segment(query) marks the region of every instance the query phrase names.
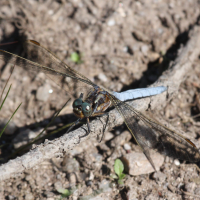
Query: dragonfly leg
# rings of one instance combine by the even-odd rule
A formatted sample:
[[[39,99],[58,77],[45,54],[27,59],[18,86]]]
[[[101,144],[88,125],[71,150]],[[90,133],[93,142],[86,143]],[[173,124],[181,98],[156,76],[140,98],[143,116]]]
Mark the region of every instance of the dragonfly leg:
[[[79,98],[82,99],[83,99],[83,93],[81,93]]]
[[[109,114],[104,112],[97,112],[93,114],[92,117],[96,117],[94,116],[99,117],[100,120],[100,117],[105,116],[107,116],[106,123],[103,128],[103,131],[101,139],[99,140],[99,144],[101,142],[104,136],[105,130],[107,126],[109,119]]]
[[[89,135],[90,131],[89,118],[89,117],[85,119],[87,119],[87,123],[88,131],[85,132],[87,133],[82,136],[79,136],[79,140],[81,138],[87,137],[85,136]]]
[[[107,113],[102,114],[101,116],[105,116],[106,115],[107,116],[107,119],[106,119],[106,124],[104,125],[104,128],[103,128],[103,133],[102,133],[102,136],[101,139],[99,141],[100,144],[104,137],[105,129],[106,129],[109,120],[109,114]],[[100,117],[100,116],[99,117]]]
[[[78,120],[73,123],[67,131],[67,133],[72,130],[72,128],[78,124],[81,119],[80,117]]]
[[[89,117],[86,118],[87,122],[88,131],[87,136],[90,132],[90,128],[89,121]],[[85,136],[86,136],[86,135],[85,134]]]

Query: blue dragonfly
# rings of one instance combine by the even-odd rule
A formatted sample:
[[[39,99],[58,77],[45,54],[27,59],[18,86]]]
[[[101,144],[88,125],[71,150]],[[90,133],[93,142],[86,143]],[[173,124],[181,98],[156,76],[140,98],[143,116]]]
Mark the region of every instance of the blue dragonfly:
[[[30,51],[31,56],[30,60],[4,50],[0,50],[0,59],[18,66],[27,67],[36,71],[42,71],[47,74],[50,78],[56,82],[60,81],[64,77],[68,77],[76,83],[78,82],[86,85],[86,87],[90,88],[84,99],[83,96],[83,92],[73,103],[73,112],[78,118],[74,125],[78,123],[81,119],[86,118],[88,129],[88,133],[90,132],[89,117],[102,116],[111,105],[115,107],[123,118],[125,123],[135,140],[156,172],[156,168],[150,155],[150,149],[154,149],[163,154],[182,160],[186,160],[192,162],[196,162],[200,161],[200,153],[196,146],[191,141],[180,134],[153,120],[135,109],[127,103],[124,102],[132,99],[145,97],[159,94],[165,91],[167,87],[161,86],[160,87],[130,90],[119,93],[110,91],[104,88],[99,86],[77,71],[62,61],[50,51],[37,42],[32,40],[25,41],[25,45]]]

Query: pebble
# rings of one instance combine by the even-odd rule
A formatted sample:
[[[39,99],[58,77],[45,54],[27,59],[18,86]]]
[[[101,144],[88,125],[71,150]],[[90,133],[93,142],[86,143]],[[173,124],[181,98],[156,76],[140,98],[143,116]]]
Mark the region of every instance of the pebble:
[[[121,158],[121,162],[122,161],[124,165],[125,171],[131,175],[138,176],[136,175],[146,174],[154,172],[154,170],[150,163],[147,159],[145,155],[141,152],[130,152]],[[150,151],[150,154],[154,164],[157,170],[161,167],[164,161],[164,157],[160,154],[156,152],[152,151]]]
[[[180,161],[177,159],[175,159],[174,162],[175,165],[178,166],[180,165]]]
[[[99,183],[99,188],[103,190],[103,192],[108,192],[112,191],[112,188],[110,186],[110,182],[108,180],[104,179]]]
[[[27,200],[34,200],[34,197],[32,193],[27,193],[29,194],[26,194],[24,199]]]
[[[70,181],[70,185],[71,187],[75,186],[77,179],[77,175],[74,173],[70,173],[68,177],[69,183]]]
[[[157,181],[158,181],[163,183],[166,179],[166,175],[163,173],[159,171],[158,171],[154,173],[152,177],[154,179]]]
[[[192,182],[189,182],[185,184],[185,190],[188,192],[193,193],[196,186],[196,184]]]
[[[39,87],[36,94],[36,98],[37,100],[44,101],[44,102],[48,100],[50,94],[49,91],[51,90],[51,86],[49,84],[45,84],[45,85]]]
[[[101,73],[99,73],[98,76],[99,79],[104,82],[107,82],[108,80],[105,74]]]
[[[147,55],[149,48],[147,45],[143,45],[141,48],[141,50],[144,55]]]
[[[54,183],[54,186],[57,191],[58,191],[63,188],[63,186],[61,182],[59,181],[58,181]]]
[[[127,143],[125,143],[124,146],[124,148],[126,151],[131,150],[131,146]]]
[[[110,140],[114,137],[113,133],[109,132],[105,132],[107,133],[104,133],[104,140],[106,141]]]
[[[109,25],[107,26],[114,26],[115,24],[115,20],[114,19],[110,19],[107,24]]]
[[[194,194],[199,195],[200,195],[200,187],[198,187],[194,190]]]
[[[124,145],[126,143],[130,140],[131,140],[132,137],[129,131],[124,131],[124,132],[116,136],[111,142],[111,147],[115,147],[116,145],[121,146],[119,145]]]
[[[91,180],[87,180],[89,181],[86,181],[86,185],[88,186],[92,186],[92,184],[93,184]]]
[[[76,159],[72,158],[66,158],[64,161],[65,165],[63,166],[62,167],[62,171],[66,172],[67,173],[77,172],[79,171],[79,167],[80,167],[79,163]]]

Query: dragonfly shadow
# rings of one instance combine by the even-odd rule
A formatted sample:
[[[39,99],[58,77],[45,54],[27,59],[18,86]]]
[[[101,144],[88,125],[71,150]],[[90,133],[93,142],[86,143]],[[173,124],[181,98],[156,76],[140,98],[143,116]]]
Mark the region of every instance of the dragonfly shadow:
[[[196,158],[196,153],[192,147],[190,146],[185,145],[185,142],[181,143],[179,139],[179,138],[176,137],[172,135],[169,138],[169,134],[164,132],[159,128],[161,127],[156,128],[156,127],[151,128],[142,126],[140,123],[136,122],[134,124],[137,130],[138,124],[140,124],[140,128],[139,130],[140,134],[139,138],[136,139],[140,141],[140,145],[147,147],[148,150],[152,149],[164,155],[164,156],[168,156],[174,159],[179,158],[180,160],[184,160],[191,161]],[[193,147],[193,143],[186,139],[186,144],[189,142]],[[171,131],[170,128],[169,131]]]

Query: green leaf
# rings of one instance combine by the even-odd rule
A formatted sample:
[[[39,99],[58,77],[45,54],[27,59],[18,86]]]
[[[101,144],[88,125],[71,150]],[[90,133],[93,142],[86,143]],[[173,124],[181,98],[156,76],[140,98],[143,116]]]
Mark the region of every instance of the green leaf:
[[[123,185],[124,184],[123,180],[119,179],[118,182],[118,184]]]
[[[67,197],[71,195],[72,193],[70,190],[62,188],[58,189],[57,191],[62,194],[62,197]]]
[[[124,179],[124,178],[126,175],[122,173],[119,177],[119,179],[122,179],[120,180]]]
[[[120,159],[116,159],[114,165],[114,169],[115,173],[119,176],[117,177],[120,177],[124,169],[124,166]]]
[[[71,54],[71,57],[70,57],[72,61],[76,63],[80,63],[80,59],[81,61],[80,56],[78,53],[75,52]]]
[[[111,174],[110,177],[114,179],[118,179],[118,176],[115,174]]]

